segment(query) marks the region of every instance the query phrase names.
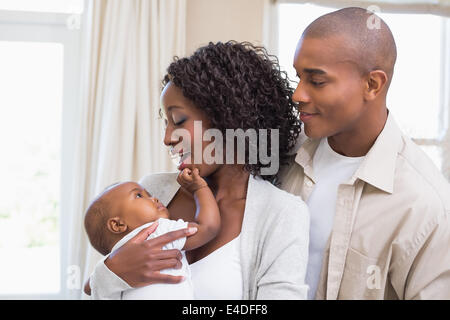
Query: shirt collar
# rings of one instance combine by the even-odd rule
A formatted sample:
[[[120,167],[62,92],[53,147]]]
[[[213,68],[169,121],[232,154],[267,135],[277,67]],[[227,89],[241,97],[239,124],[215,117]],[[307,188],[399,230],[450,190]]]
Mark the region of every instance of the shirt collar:
[[[389,112],[385,126],[376,140],[374,144],[367,154],[361,165],[357,170],[354,176],[355,179],[358,178],[366,182],[379,189],[392,194],[394,190],[394,183],[396,163],[398,155],[400,151],[402,139],[402,134],[394,119],[393,115]]]
[[[321,139],[315,139],[308,138],[302,145],[298,151],[295,158],[295,162],[302,166],[306,175],[311,178],[315,183],[314,176],[312,164],[314,155],[319,145]]]
[[[389,112],[385,126],[377,138],[374,144],[365,157],[363,161],[355,173],[350,182],[354,183],[358,178],[366,182],[379,189],[389,193],[393,193],[395,168],[397,157],[402,139],[402,134],[395,121],[392,114]],[[304,168],[304,172],[314,181],[314,176],[312,162],[315,153],[321,139],[310,139],[308,138],[299,149],[294,160]]]

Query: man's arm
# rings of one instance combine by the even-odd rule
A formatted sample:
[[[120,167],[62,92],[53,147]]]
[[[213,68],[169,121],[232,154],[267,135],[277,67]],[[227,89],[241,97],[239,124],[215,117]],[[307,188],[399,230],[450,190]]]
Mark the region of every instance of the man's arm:
[[[408,274],[407,282],[405,284],[404,299],[422,299],[426,300],[439,299],[450,300],[450,252],[448,247],[450,242],[450,213],[446,213],[440,218],[427,235],[423,234],[423,238],[416,241],[422,245],[416,251],[417,252]]]
[[[218,206],[211,190],[204,179],[199,176],[199,171],[195,168],[193,171],[186,169],[181,172],[177,180],[182,187],[193,193],[197,208],[195,218],[195,222],[190,222],[187,226],[197,228],[195,235],[188,237],[184,246],[183,250],[191,250],[200,247],[214,238],[218,233],[220,229],[220,215]]]

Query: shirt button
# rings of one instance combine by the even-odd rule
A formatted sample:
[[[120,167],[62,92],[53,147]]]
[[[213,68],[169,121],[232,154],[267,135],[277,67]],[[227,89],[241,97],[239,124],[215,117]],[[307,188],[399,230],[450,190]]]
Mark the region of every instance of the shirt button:
[[[306,183],[307,187],[312,187],[313,185],[312,181],[307,181]]]

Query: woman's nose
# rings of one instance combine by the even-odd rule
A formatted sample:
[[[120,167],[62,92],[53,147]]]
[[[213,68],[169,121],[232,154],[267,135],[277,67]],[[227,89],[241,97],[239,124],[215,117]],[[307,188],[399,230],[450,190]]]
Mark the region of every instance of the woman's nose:
[[[174,131],[168,126],[166,126],[165,130],[164,139],[163,141],[166,146],[170,146],[176,144],[177,141],[173,141],[172,132]]]

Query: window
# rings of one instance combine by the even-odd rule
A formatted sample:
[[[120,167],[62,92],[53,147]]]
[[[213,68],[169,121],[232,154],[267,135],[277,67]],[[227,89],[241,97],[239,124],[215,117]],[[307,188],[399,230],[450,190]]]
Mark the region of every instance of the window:
[[[444,79],[450,75],[450,67],[445,60],[450,54],[445,40],[449,35],[448,27],[450,19],[431,15],[407,14],[393,14],[379,13],[380,17],[388,24],[392,31],[397,44],[398,54],[394,75],[388,95],[387,104],[402,130],[416,141],[442,171],[443,159],[450,157],[443,152],[450,152],[444,145],[443,139],[448,131],[448,103],[445,98],[448,94]],[[319,16],[336,10],[336,9],[307,4],[278,4],[278,54],[282,68],[287,71],[290,79],[296,79],[295,72],[292,66],[294,54],[297,42],[304,29]]]
[[[72,116],[78,100],[79,43],[80,31],[66,27],[71,15],[64,5],[80,5],[73,12],[81,13],[83,1],[16,1],[0,0],[0,87],[2,91],[0,98],[0,145],[2,149],[0,160],[0,191],[2,195],[0,203],[0,224],[2,228],[0,235],[0,298],[63,298],[67,264],[66,237],[62,236],[67,228],[68,220],[62,213],[69,182],[63,165],[72,157],[69,146],[73,140]]]
[[[74,13],[79,14],[83,12],[84,2],[81,0],[21,0],[0,0],[0,10],[22,11],[39,12],[67,13]]]

